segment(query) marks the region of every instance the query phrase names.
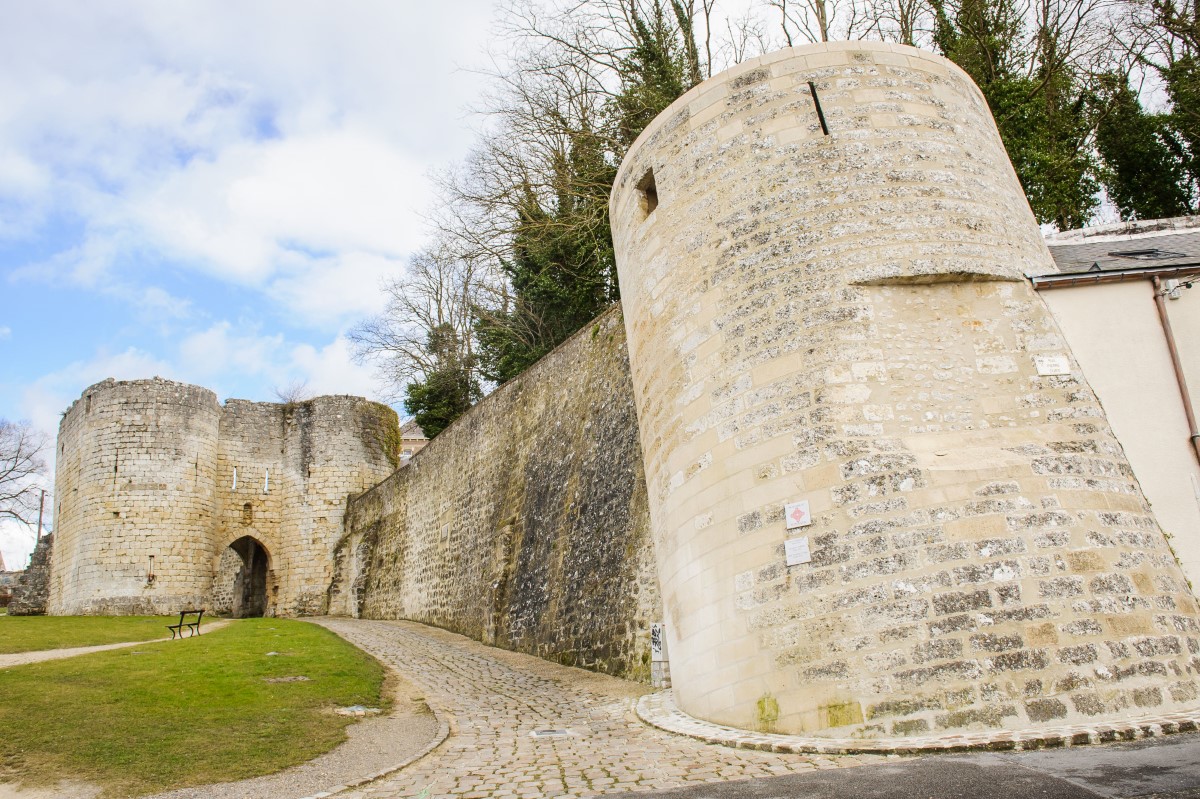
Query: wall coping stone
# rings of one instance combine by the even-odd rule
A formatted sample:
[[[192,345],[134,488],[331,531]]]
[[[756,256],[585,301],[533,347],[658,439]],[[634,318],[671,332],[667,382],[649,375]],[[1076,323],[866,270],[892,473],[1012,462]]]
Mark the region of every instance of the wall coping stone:
[[[1200,711],[1153,715],[1131,715],[1091,725],[1070,725],[1020,730],[996,730],[943,735],[882,739],[816,737],[756,732],[725,726],[695,718],[679,709],[670,690],[643,695],[636,703],[637,716],[646,724],[668,732],[715,744],[738,748],[789,754],[910,754],[951,753],[979,750],[1014,751],[1059,748],[1133,740],[1200,731]]]

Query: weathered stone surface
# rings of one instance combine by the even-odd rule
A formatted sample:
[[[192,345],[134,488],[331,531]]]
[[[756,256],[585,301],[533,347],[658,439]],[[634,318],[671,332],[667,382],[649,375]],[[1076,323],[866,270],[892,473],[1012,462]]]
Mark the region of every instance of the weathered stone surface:
[[[683,710],[724,725],[853,738],[1104,723],[1137,707],[1168,715],[1197,702],[1200,655],[1198,608],[1099,405],[1051,317],[1022,276],[1048,267],[1048,256],[981,95],[950,62],[910,48],[854,41],[766,55],[694,88],[645,131],[619,171],[611,206],[632,370],[616,312],[602,318],[448,429],[405,468],[352,502],[341,541],[343,500],[381,477],[382,410],[349,397],[286,406],[231,402],[222,410],[208,391],[163,381],[95,385],[66,413],[60,437],[59,552],[54,559],[51,601],[76,612],[121,612],[236,603],[227,585],[244,572],[227,545],[252,538],[268,550],[271,612],[337,612],[426,621],[565,663],[647,679],[649,623],[666,616],[672,674]],[[812,524],[789,531],[785,506],[807,499]],[[787,565],[787,538],[808,536],[811,560]],[[1040,375],[1036,358],[1064,357],[1070,374]],[[816,92],[830,130],[816,121]]]
[[[30,564],[20,576],[17,583],[12,589],[12,594],[8,607],[8,614],[12,616],[22,616],[45,615],[49,596],[50,571],[53,555],[54,535],[44,535],[36,545],[31,557]]]
[[[194,606],[227,612],[232,604],[229,585],[213,579],[233,580],[228,554],[231,542],[249,536],[269,554],[264,607],[267,614],[298,615],[323,612],[347,495],[373,485],[394,468],[388,450],[398,438],[396,415],[390,408],[355,397],[329,396],[287,405],[229,400],[223,408],[210,390],[155,378],[124,382],[108,380],[92,386],[67,410],[60,425],[56,471],[55,542],[47,610],[53,614],[169,613]]]
[[[1023,276],[1049,270],[1052,263],[979,91],[957,67],[929,53],[894,45],[850,41],[780,51],[740,65],[686,93],[643,132],[620,167],[610,201],[656,551],[669,632],[674,693],[682,709],[706,721],[754,730],[761,697],[778,704],[777,732],[862,737],[982,727],[1013,729],[1086,720],[1152,701],[1191,702],[1169,684],[1195,685],[1198,664],[1185,640],[1198,610],[1098,402],[1043,301]],[[827,732],[828,707],[882,707],[927,694],[942,697],[942,708],[918,708],[903,718]],[[807,535],[812,560],[787,566],[784,540]],[[808,500],[812,525],[788,531],[783,508]],[[1035,359],[1048,354],[1065,358],[1070,374],[1042,376]],[[817,97],[829,128],[816,118]]]
[[[519,377],[501,387],[438,436],[390,479],[352,501],[347,520],[347,534],[338,551],[339,573],[331,589],[331,609],[371,618],[416,620],[453,630],[485,642],[568,664],[650,681],[649,626],[662,618],[648,527],[645,490],[620,309],[615,307]],[[769,581],[783,575],[768,566],[762,576]],[[775,601],[773,596],[747,602]]]

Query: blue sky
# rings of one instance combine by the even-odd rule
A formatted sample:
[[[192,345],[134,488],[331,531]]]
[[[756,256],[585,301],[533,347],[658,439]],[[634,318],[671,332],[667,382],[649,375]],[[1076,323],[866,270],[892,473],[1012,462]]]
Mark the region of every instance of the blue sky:
[[[487,83],[475,70],[486,65],[492,0],[309,2],[298,1],[211,3],[108,0],[102,3],[0,1],[0,295],[0,418],[29,420],[53,438],[60,413],[88,385],[99,380],[161,376],[211,387],[222,398],[273,399],[274,388],[305,381],[310,393],[379,394],[370,369],[353,363],[344,333],[359,319],[381,310],[380,281],[398,270],[428,234],[422,217],[433,201],[430,175],[465,156],[480,120],[467,113]],[[12,526],[0,529],[0,551],[11,568],[23,566],[33,534]]]

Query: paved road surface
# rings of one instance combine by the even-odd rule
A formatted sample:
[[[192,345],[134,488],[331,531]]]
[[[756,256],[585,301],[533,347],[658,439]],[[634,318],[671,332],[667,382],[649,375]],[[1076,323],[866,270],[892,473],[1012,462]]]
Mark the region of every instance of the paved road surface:
[[[1008,754],[987,753],[913,758],[847,771],[752,780],[713,786],[638,794],[638,799],[830,799],[845,797],[861,799],[1011,799],[1030,797],[1045,799],[1200,799],[1200,735],[1193,734],[1122,744]]]
[[[430,799],[438,797],[579,797],[601,793],[672,788],[692,784],[800,773],[887,761],[883,756],[782,755],[712,746],[644,726],[632,713],[632,700],[646,690],[637,685],[486,646],[457,635],[417,624],[328,618],[319,622],[382,660],[423,691],[426,703],[451,722],[451,734],[445,743],[429,755],[388,778],[338,796],[345,799],[417,797],[424,789]],[[534,737],[541,730],[560,730],[566,735]]]
[[[418,796],[439,797],[578,797],[613,792],[665,799],[996,799],[1039,797],[1043,799],[1200,799],[1200,734],[1175,736],[1134,743],[1021,753],[888,758],[880,755],[833,756],[773,754],[708,745],[642,725],[633,715],[630,702],[646,689],[630,683],[492,648],[450,633],[413,623],[326,619],[319,622],[383,660],[424,692],[425,700],[451,724],[450,738],[431,754],[387,778],[339,795],[340,799],[387,799]],[[548,730],[564,734],[537,738],[533,733]]]

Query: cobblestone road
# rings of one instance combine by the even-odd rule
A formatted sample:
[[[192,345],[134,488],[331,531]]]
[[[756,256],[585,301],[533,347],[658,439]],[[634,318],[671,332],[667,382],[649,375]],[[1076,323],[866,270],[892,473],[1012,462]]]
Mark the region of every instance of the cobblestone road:
[[[418,796],[425,790],[430,799],[438,797],[579,797],[601,793],[669,788],[701,782],[726,781],[858,765],[885,759],[877,755],[839,756],[776,754],[709,745],[644,726],[632,713],[632,700],[645,691],[635,684],[493,648],[441,630],[407,622],[326,619],[319,622],[386,663],[423,691],[427,703],[450,723],[451,733],[445,743],[427,756],[385,779],[340,795],[341,799],[386,799]],[[536,730],[566,730],[566,737],[533,737]]]

